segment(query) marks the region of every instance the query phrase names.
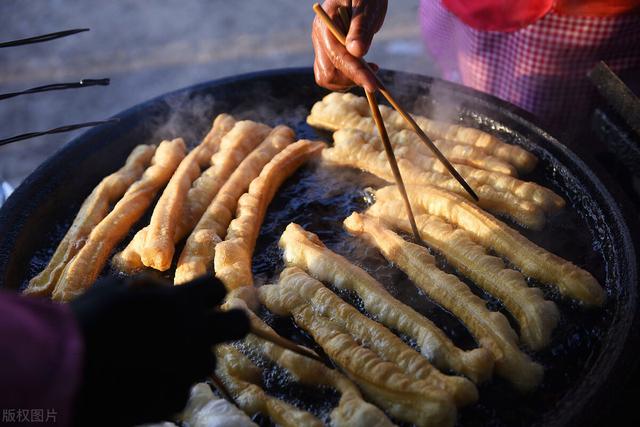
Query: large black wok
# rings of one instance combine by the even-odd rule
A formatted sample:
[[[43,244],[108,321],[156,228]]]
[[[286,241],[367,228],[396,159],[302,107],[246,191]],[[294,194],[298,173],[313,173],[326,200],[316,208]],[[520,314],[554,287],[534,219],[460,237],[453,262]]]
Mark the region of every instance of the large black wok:
[[[636,347],[631,340],[638,304],[636,256],[630,232],[613,198],[591,170],[573,153],[531,122],[521,110],[493,97],[432,78],[387,71],[381,74],[390,89],[408,109],[418,113],[452,116],[472,126],[480,127],[512,143],[522,145],[540,157],[540,166],[528,178],[550,187],[568,200],[566,212],[551,219],[544,231],[537,233],[521,230],[532,240],[592,272],[607,289],[608,299],[604,308],[586,311],[545,289],[546,294],[558,302],[563,317],[549,349],[532,355],[547,368],[543,385],[531,396],[521,396],[499,379],[480,388],[480,402],[460,412],[460,425],[549,425],[590,424],[605,403],[615,398],[619,383],[629,371]],[[0,282],[5,288],[19,289],[43,267],[83,201],[100,179],[120,166],[134,145],[182,135],[192,144],[202,136],[215,113],[226,112],[272,124],[285,123],[295,128],[299,137],[328,139],[303,122],[312,104],[326,93],[315,85],[311,69],[290,69],[251,74],[200,84],[155,99],[119,114],[120,122],[94,129],[73,140],[29,176],[0,210]],[[282,268],[276,241],[288,222],[295,221],[318,234],[330,247],[365,267],[396,295],[438,323],[463,347],[474,345],[458,320],[416,293],[405,277],[373,251],[366,249],[341,229],[341,220],[353,210],[364,208],[363,187],[377,183],[360,172],[320,168],[309,164],[287,181],[271,204],[257,246],[253,265],[259,281],[268,281]],[[305,343],[309,339],[286,320],[262,313],[279,331]],[[302,402],[323,417],[323,408],[317,394],[300,392]],[[287,395],[287,388],[274,384],[273,393]],[[473,289],[488,299],[490,306],[501,310],[500,303]]]

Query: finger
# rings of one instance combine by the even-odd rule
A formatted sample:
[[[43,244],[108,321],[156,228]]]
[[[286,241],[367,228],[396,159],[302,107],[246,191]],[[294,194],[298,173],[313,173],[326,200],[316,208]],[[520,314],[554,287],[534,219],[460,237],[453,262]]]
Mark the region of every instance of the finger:
[[[345,90],[354,85],[354,83],[337,69],[331,61],[323,45],[320,41],[320,35],[322,31],[319,27],[320,22],[314,22],[314,30],[312,38],[315,54],[316,52],[314,63],[314,75],[317,84],[331,90]]]
[[[386,13],[386,1],[370,1],[356,0],[353,2],[352,19],[346,39],[346,47],[349,53],[356,57],[362,58],[369,50],[374,34],[380,29]]]
[[[207,321],[209,328],[209,333],[210,343],[214,344],[227,341],[231,341],[243,338],[250,331],[250,322],[246,313],[241,309],[233,309],[226,311],[216,311],[209,314]]]
[[[195,279],[182,285],[176,286],[174,288],[176,293],[182,297],[186,298],[191,303],[195,303],[201,307],[210,308],[218,306],[222,301],[226,294],[226,289],[220,281],[211,275],[206,275]]]
[[[375,77],[364,65],[361,60],[351,55],[341,43],[340,44],[324,25],[325,24],[319,23],[324,27],[319,35],[318,43],[320,43],[323,51],[327,53],[329,60],[333,63],[334,67],[338,70],[345,76],[356,84],[363,87],[367,90],[372,92],[377,89],[377,85]]]
[[[350,79],[343,75],[340,71],[336,69],[326,53],[322,52],[316,56],[314,63],[314,74],[316,79],[316,83],[321,86],[334,91],[344,91],[355,85]]]
[[[379,67],[380,68],[377,64],[372,62],[368,62],[369,67],[375,72],[379,71]]]

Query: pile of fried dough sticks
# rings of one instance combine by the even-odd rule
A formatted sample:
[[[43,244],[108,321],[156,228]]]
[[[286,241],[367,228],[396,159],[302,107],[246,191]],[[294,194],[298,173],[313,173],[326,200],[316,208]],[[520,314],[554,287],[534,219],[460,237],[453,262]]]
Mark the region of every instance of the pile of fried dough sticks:
[[[266,209],[284,180],[314,156],[324,164],[359,168],[390,182],[394,181],[365,99],[346,93],[332,93],[314,105],[307,120],[310,125],[333,131],[333,146],[310,140],[295,141],[295,133],[286,126],[271,127],[221,114],[201,143],[188,153],[182,139],[135,147],[123,168],[104,178],[89,196],[45,269],[31,281],[25,292],[66,302],[86,290],[104,269],[113,252],[163,188],[148,225],[137,232],[124,249],[111,257],[112,267],[128,275],[147,268],[166,271],[176,263],[174,283],[178,285],[204,274],[215,274],[230,292],[222,309],[243,308],[248,312],[254,329],[273,336],[278,334],[255,314],[261,305],[277,315],[292,317],[332,361],[336,370],[251,334],[238,343],[221,345],[214,349],[219,361],[216,374],[241,409],[251,416],[261,412],[281,426],[324,425],[317,415],[268,394],[262,385],[265,372],[252,357],[257,354],[284,369],[293,380],[309,385],[329,387],[341,394],[338,404],[324,420],[338,426],[393,426],[392,419],[422,426],[453,426],[458,409],[478,400],[478,385],[498,374],[522,393],[535,389],[543,379],[543,368],[530,354],[549,345],[559,318],[558,307],[537,288],[528,286],[527,277],[556,288],[561,296],[575,300],[586,306],[599,306],[604,302],[605,291],[590,273],[534,244],[491,212],[530,229],[543,229],[547,217],[564,208],[565,201],[551,190],[518,177],[536,167],[536,156],[476,129],[447,124],[416,116],[417,122],[477,192],[481,201],[476,205],[392,109],[381,107],[425,247],[407,241],[397,233],[411,231],[397,187],[389,186],[375,190],[375,202],[363,213],[355,212],[344,221],[344,229],[375,248],[407,276],[430,299],[460,319],[478,343],[477,349],[461,350],[440,327],[393,296],[367,272],[325,246],[316,235],[291,222],[279,240],[286,266],[275,285],[253,286],[252,257]],[[457,273],[502,302],[519,326],[517,333],[502,313],[491,310],[458,276],[441,271],[430,251],[440,253]],[[356,293],[368,317],[324,285]],[[396,333],[414,340],[415,347],[408,346]],[[183,251],[176,255],[176,244],[185,241]]]

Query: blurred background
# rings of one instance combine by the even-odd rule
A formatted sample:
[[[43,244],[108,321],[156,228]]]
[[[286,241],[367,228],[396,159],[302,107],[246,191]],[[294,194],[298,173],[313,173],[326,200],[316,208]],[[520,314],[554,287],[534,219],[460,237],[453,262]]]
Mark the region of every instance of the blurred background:
[[[310,35],[313,0],[244,0],[231,2],[226,0],[108,0],[1,0],[0,5],[0,42],[75,28],[90,28],[91,31],[44,43],[0,49],[0,94],[47,84],[78,81],[89,78],[111,78],[111,85],[27,95],[0,101],[0,139],[27,132],[45,130],[68,124],[105,119],[129,107],[169,91],[220,77],[266,69],[312,65],[313,57]],[[438,74],[424,52],[417,20],[418,0],[390,1],[386,23],[376,38],[367,59],[378,63],[381,67],[434,75]],[[34,169],[68,141],[84,131],[69,133],[45,136],[0,147],[0,182],[15,187]]]

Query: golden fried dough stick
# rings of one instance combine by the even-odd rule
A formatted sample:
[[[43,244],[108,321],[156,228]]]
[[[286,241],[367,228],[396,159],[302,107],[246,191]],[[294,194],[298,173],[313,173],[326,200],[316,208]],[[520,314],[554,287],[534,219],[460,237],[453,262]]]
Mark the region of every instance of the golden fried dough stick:
[[[408,186],[409,195],[418,212],[439,216],[451,223],[469,232],[470,236],[480,244],[507,258],[526,275],[548,284],[555,285],[562,295],[575,299],[587,306],[601,305],[604,301],[605,295],[603,288],[590,273],[534,244],[515,230],[461,197],[429,186]],[[396,189],[391,186],[376,191],[376,200],[384,201],[396,199],[400,197]]]
[[[213,266],[215,247],[225,236],[227,228],[233,217],[239,197],[247,190],[252,180],[257,177],[264,166],[277,154],[294,141],[294,131],[285,126],[277,126],[262,143],[243,160],[220,190],[201,218],[189,237],[180,256],[174,278],[174,283],[180,284],[196,278],[207,273]]]
[[[548,345],[553,331],[559,320],[559,312],[554,302],[545,300],[540,289],[528,286],[525,279],[520,272],[506,267],[502,259],[488,254],[486,249],[472,240],[467,231],[455,227],[436,216],[420,214],[415,217],[422,238],[428,245],[444,255],[450,264],[480,287],[503,302],[506,309],[514,316],[520,327],[521,340],[531,349],[538,350]],[[398,217],[396,213],[402,202],[398,201],[375,202],[367,211],[367,215],[378,217],[388,224],[407,232],[411,231],[409,223]]]
[[[493,136],[477,129],[436,121],[420,116],[413,116],[417,123],[424,132],[431,138],[436,140],[441,139],[454,141],[479,148],[489,154],[507,162],[515,166],[519,172],[529,172],[535,168],[538,159],[532,154],[518,146],[505,143]],[[341,128],[353,128],[372,133],[374,128],[370,126],[370,113],[366,99],[349,93],[331,93],[313,106],[307,121],[310,125],[334,131]],[[381,113],[387,126],[390,130],[411,129],[401,116],[394,110],[385,106],[380,106]]]
[[[395,363],[408,375],[413,377],[417,380],[423,380],[435,387],[447,391],[458,405],[465,405],[477,400],[477,391],[475,387],[470,381],[463,377],[444,375],[430,364],[420,353],[410,347],[383,325],[363,315],[355,308],[344,301],[320,282],[310,276],[298,267],[288,267],[281,274],[279,284],[284,289],[295,293],[313,308],[313,312],[317,315],[325,317],[336,325],[339,329],[349,333],[354,339],[377,354],[382,359]],[[487,376],[491,375],[492,363]],[[258,297],[261,292],[259,288]]]
[[[194,180],[198,178],[203,168],[209,164],[211,157],[219,148],[220,141],[223,133],[235,121],[232,117],[222,113],[214,122],[211,131],[206,135],[201,144],[194,148],[182,161],[171,178],[155,207],[149,225],[145,229],[145,239],[140,252],[141,259],[144,265],[164,272],[170,267],[175,249],[174,242],[177,223],[184,215],[189,215],[190,213],[185,213],[185,201],[189,190]]]
[[[53,290],[63,270],[67,264],[83,246],[92,229],[107,215],[111,205],[121,198],[131,184],[140,177],[150,162],[156,147],[152,145],[139,145],[133,149],[122,168],[103,179],[93,190],[83,203],[71,226],[57,248],[45,269],[36,276],[30,280],[28,287],[24,290],[25,294],[40,296],[49,296]]]
[[[138,231],[124,250],[114,256],[112,260],[114,267],[120,271],[128,273],[133,273],[142,269],[145,267],[140,256],[144,248],[146,238],[147,226]],[[234,126],[237,121],[231,116],[227,114],[219,114],[214,121],[211,129],[203,139],[202,145],[211,146],[211,151],[214,155],[219,149],[221,140]],[[188,220],[186,215],[181,215],[178,221],[178,229],[180,229],[180,225]],[[187,211],[191,212],[193,209],[189,207],[188,199],[183,209],[183,214]],[[194,188],[199,180],[197,178],[194,184]],[[176,230],[176,234],[179,234],[179,230]],[[205,159],[209,162],[212,159]]]
[[[392,297],[381,284],[363,270],[352,264],[346,259],[328,249],[315,234],[306,231],[297,224],[290,223],[282,235],[279,244],[284,251],[283,257],[287,265],[301,267],[317,280],[334,284],[337,288],[352,290],[356,292],[362,300],[366,310],[379,321],[388,327],[415,339],[422,353],[439,368],[452,370],[461,373],[478,383],[490,377],[493,360],[488,350],[480,348],[469,351],[464,351],[457,347],[437,326],[408,306]]]
[[[234,122],[233,128],[221,137],[219,150],[211,157],[211,166],[207,169],[196,179],[188,192],[182,213],[179,217],[174,231],[174,242],[180,241],[194,226],[219,189],[245,156],[268,134],[270,128],[262,124],[249,121]],[[147,228],[142,228],[124,250],[113,257],[112,264],[119,270],[126,273],[133,273],[145,267],[140,256],[145,244]],[[230,123],[228,120],[222,120],[220,135]]]
[[[516,177],[518,176],[517,169],[508,162],[488,154],[481,149],[471,145],[459,144],[449,140],[438,139],[433,142],[448,159],[458,167],[458,165],[467,165],[475,168]],[[433,158],[433,153],[421,141],[419,136],[415,133],[406,129],[398,132],[393,132],[392,134],[403,132],[409,132],[411,136],[409,140],[413,140],[416,147],[421,147],[425,155]],[[443,168],[444,166],[440,163]]]
[[[445,273],[436,266],[434,257],[423,247],[406,241],[388,228],[378,219],[368,216],[354,213],[344,221],[345,228],[351,233],[360,236],[379,249],[388,261],[393,263],[405,272],[410,279],[432,299],[450,312],[463,322],[481,346],[490,350],[495,358],[496,372],[508,380],[522,391],[530,391],[541,382],[543,371],[542,366],[534,362],[518,348],[518,337],[506,318],[501,313],[489,311],[483,300],[476,295],[454,275]]]
[[[256,240],[267,208],[280,185],[296,170],[310,158],[320,153],[326,146],[323,142],[305,140],[301,140],[290,145],[272,159],[264,168],[258,177],[251,182],[249,189],[239,200],[235,218],[228,227],[226,240],[216,245],[214,262],[216,277],[222,281],[229,290],[243,286],[253,286],[253,280],[251,262]]]
[[[563,199],[552,191],[535,183],[523,181],[516,178],[499,173],[484,170],[465,165],[456,165],[457,169],[462,176],[479,187],[488,185],[498,192],[507,192],[522,200],[527,200],[547,212],[555,212],[564,207],[565,203]],[[446,167],[433,156],[425,155],[424,149],[429,150],[423,145],[415,145],[421,142],[418,136],[414,132],[403,130],[392,135],[390,139],[397,157],[405,159],[421,169],[440,173],[444,175],[448,174]],[[346,129],[335,132],[333,136],[337,147],[349,144],[353,139],[373,147],[378,151],[382,151],[383,147],[378,137],[373,134],[369,134],[353,129]],[[410,140],[416,140],[413,144]]]
[[[194,183],[187,196],[186,209],[187,214],[178,225],[177,232],[181,239],[191,231],[222,185],[240,163],[271,131],[270,127],[261,123],[246,120],[244,121],[236,122],[232,129],[221,139],[219,153],[214,154],[211,159],[211,165]]]
[[[289,372],[297,382],[314,386],[327,386],[335,389],[341,393],[341,397],[337,407],[331,413],[331,422],[333,426],[355,426],[368,427],[372,426],[385,427],[393,425],[380,409],[375,406],[364,401],[357,387],[347,378],[336,370],[327,368],[324,364],[281,347],[271,342],[262,339],[250,333],[243,339],[241,346],[249,347],[249,353],[258,352]],[[244,309],[250,317],[253,328],[258,328],[268,335],[273,335],[277,333],[249,310],[245,302],[238,298],[230,298],[225,304],[225,308],[237,308]]]
[[[299,409],[283,401],[269,395],[258,385],[262,383],[262,370],[259,368],[237,349],[227,344],[216,345],[214,352],[217,360],[216,373],[229,391],[240,408],[251,417],[259,413],[266,415],[276,424],[286,427],[308,426],[313,427],[320,427],[324,424],[310,413]]]
[[[185,156],[186,147],[181,137],[170,141],[164,141],[160,143],[154,155],[150,166],[146,169],[141,178],[132,184],[108,215],[95,226],[89,235],[85,244],[82,248],[65,267],[53,292],[52,298],[59,301],[67,301],[80,294],[94,282],[105,265],[112,250],[124,237],[135,223],[139,220],[151,203],[159,190],[167,183],[179,164]]]
[[[259,288],[260,299],[270,310],[279,315],[286,316],[291,315],[298,326],[308,332],[327,354],[363,391],[367,397],[396,418],[417,425],[442,426],[453,425],[457,413],[450,393],[437,387],[431,383],[408,374],[394,362],[387,360],[356,340],[334,320],[318,312],[297,293],[285,284],[292,281],[294,286],[300,286],[307,282],[324,287],[301,270],[297,270],[281,279],[281,285],[269,285]],[[406,347],[405,354],[416,353],[399,340],[398,345]]]
[[[517,169],[507,161],[495,157],[481,148],[470,145],[442,139],[434,139],[434,143],[438,148],[457,168],[458,164],[467,164],[482,169],[490,170],[514,176],[517,176]],[[329,130],[358,130],[370,134],[376,134],[376,126],[374,120],[370,117],[361,117],[355,110],[336,117],[336,126],[329,126]],[[392,139],[396,133],[407,133],[412,136],[403,138],[403,142],[409,144],[416,150],[427,156],[435,158],[433,153],[413,131],[405,129],[389,129],[389,135]],[[315,107],[307,120],[312,125],[327,128],[327,126],[323,126],[321,121],[315,122],[314,112],[323,110]],[[367,110],[366,114],[370,114]]]
[[[334,164],[359,168],[375,175],[389,182],[393,182],[393,175],[383,151],[378,151],[374,145],[368,144],[361,138],[351,138],[334,140],[334,146],[323,151],[323,160]],[[472,180],[466,180],[474,189],[480,198],[479,205],[507,216],[525,226],[535,229],[539,229],[543,227],[545,220],[544,211],[528,200],[523,200],[510,193],[498,191],[488,185],[480,185]],[[465,191],[454,178],[448,175],[431,171],[423,170],[404,158],[398,158],[398,165],[406,184],[433,185],[446,190],[459,193],[464,197],[468,197]]]

